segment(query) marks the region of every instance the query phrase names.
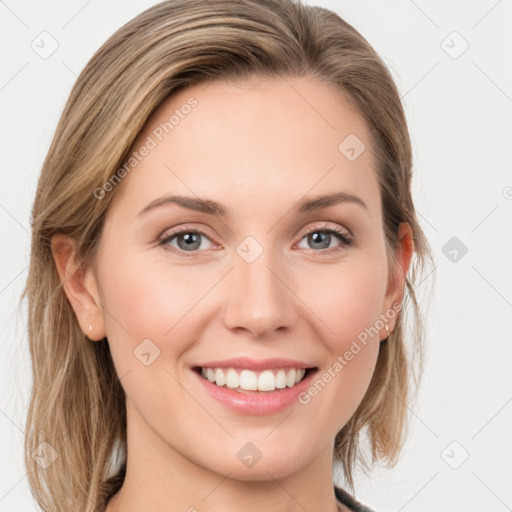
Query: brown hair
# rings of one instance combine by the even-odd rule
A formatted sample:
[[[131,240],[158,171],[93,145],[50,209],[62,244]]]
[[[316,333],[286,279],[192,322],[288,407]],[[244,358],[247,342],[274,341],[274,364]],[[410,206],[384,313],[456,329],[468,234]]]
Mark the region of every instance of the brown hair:
[[[403,443],[410,392],[409,375],[421,376],[422,338],[421,316],[413,287],[430,256],[428,244],[418,222],[411,195],[412,151],[405,116],[398,92],[386,65],[359,32],[331,11],[290,0],[168,0],[146,10],[114,33],[91,59],[74,84],[43,165],[32,212],[32,236],[29,275],[22,297],[28,296],[28,332],[33,375],[33,385],[26,426],[25,455],[30,487],[42,510],[56,512],[104,510],[107,501],[122,485],[126,463],[126,426],[125,395],[111,358],[107,340],[91,343],[82,332],[62,286],[52,254],[50,242],[53,235],[61,232],[76,240],[78,257],[84,268],[93,261],[106,213],[116,191],[95,200],[94,191],[108,181],[124,162],[151,114],[173,93],[188,85],[215,80],[236,79],[253,76],[280,77],[310,75],[333,85],[353,103],[369,127],[381,191],[384,225],[390,265],[393,269],[398,227],[402,221],[411,225],[416,254],[407,281],[404,309],[389,340],[382,343],[375,371],[369,387],[357,411],[336,436],[334,460],[339,461],[351,486],[353,469],[359,459],[366,468],[359,435],[366,431],[372,463],[380,459],[394,465]],[[49,467],[37,463],[32,454],[45,441],[59,456]],[[413,332],[408,342],[415,353],[408,353],[403,312],[414,311]]]

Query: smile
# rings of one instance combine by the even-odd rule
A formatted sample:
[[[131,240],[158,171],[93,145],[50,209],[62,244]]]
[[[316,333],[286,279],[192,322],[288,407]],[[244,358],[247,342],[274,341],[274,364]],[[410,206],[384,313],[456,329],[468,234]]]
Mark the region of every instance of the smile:
[[[253,370],[245,369],[239,359],[237,368],[230,366],[220,367],[212,364],[208,367],[196,366],[191,368],[200,386],[210,398],[225,407],[238,414],[251,415],[269,415],[277,413],[297,403],[299,395],[304,392],[311,384],[313,378],[318,371],[318,367],[298,367],[291,366],[278,368],[283,362],[275,367],[270,368],[274,363],[268,364],[266,370],[261,361],[252,365],[260,367]]]
[[[271,392],[280,389],[289,388],[293,387],[304,379],[306,374],[310,369],[303,368],[267,369],[258,372],[247,369],[223,368],[205,368],[197,367],[196,371],[200,372],[203,378],[220,387],[225,387],[242,392],[246,391],[255,392]]]

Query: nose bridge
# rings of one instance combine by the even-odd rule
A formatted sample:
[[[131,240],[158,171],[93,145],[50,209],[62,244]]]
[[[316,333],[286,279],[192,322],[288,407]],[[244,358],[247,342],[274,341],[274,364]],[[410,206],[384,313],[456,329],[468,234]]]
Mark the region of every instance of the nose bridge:
[[[224,316],[224,320],[228,329],[245,328],[255,335],[263,336],[283,327],[290,327],[295,320],[296,310],[295,297],[286,284],[286,275],[271,249],[265,249],[251,237],[247,237],[236,249],[233,268],[229,275]]]

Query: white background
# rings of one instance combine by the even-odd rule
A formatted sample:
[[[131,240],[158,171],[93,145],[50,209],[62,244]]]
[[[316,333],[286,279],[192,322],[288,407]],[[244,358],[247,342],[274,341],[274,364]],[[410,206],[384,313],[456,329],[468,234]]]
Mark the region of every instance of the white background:
[[[357,499],[379,511],[512,511],[512,339],[512,98],[512,0],[451,1],[397,0],[334,1],[308,1],[335,10],[366,37],[390,68],[401,93],[408,118],[415,157],[414,195],[422,225],[434,250],[436,268],[421,286],[427,290],[434,284],[426,325],[428,350],[425,378],[418,399],[411,407],[411,432],[399,463],[392,469],[376,469],[367,477],[360,475],[355,482]],[[17,303],[26,278],[30,244],[30,210],[40,169],[65,101],[79,72],[95,51],[118,27],[156,2],[148,0],[114,1],[83,0],[40,2],[23,0],[0,1],[0,149],[0,227],[1,231],[0,304],[2,330],[0,368],[0,512],[34,511],[22,458],[24,424],[31,377],[27,345],[25,305],[18,309]],[[30,44],[45,30],[58,42],[58,49],[46,60],[34,52]],[[441,249],[455,236],[468,248],[467,254],[454,263]],[[454,59],[464,47],[464,39],[470,47]]]

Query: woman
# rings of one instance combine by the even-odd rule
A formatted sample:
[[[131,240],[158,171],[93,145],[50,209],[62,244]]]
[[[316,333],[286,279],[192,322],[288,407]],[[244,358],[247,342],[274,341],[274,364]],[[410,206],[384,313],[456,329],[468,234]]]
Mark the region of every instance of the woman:
[[[355,463],[368,464],[360,447],[366,433],[372,461],[396,462],[403,441],[411,357],[405,345],[410,342],[421,356],[421,322],[414,292],[414,280],[429,258],[429,247],[417,220],[411,196],[411,146],[399,94],[385,65],[364,38],[333,12],[286,0],[168,0],[147,10],[117,31],[92,57],[73,88],[42,169],[33,210],[31,263],[25,293],[29,300],[29,336],[34,382],[26,429],[26,462],[32,491],[43,510],[128,512],[144,510],[230,511],[235,510],[315,511],[368,510],[332,480],[332,463],[340,463],[352,492]],[[416,319],[414,337],[406,340],[403,311],[408,298]]]

